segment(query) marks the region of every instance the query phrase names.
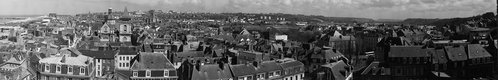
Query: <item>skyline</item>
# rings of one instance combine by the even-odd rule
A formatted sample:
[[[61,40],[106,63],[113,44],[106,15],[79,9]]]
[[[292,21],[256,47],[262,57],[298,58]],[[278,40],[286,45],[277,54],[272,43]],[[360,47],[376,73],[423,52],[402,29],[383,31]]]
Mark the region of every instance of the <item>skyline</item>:
[[[361,18],[384,19],[395,19],[418,18],[444,18],[467,17],[478,15],[488,12],[496,12],[496,0],[144,0],[64,0],[0,0],[0,15],[45,15],[52,12],[60,14],[69,14],[71,15],[79,13],[98,12],[105,12],[108,8],[112,8],[116,11],[122,11],[125,6],[128,7],[128,11],[135,11],[140,10],[144,11],[153,9],[166,11],[170,10],[182,12],[202,12],[225,13],[236,13],[240,12],[245,13],[280,13],[293,14],[316,15],[321,15],[331,17],[354,17]]]

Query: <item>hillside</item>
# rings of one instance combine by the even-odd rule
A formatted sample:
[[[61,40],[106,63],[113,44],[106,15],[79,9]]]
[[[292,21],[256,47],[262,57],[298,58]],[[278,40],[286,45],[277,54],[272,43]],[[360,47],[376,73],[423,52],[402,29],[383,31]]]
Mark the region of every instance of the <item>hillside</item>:
[[[404,24],[410,24],[427,25],[444,26],[449,25],[453,26],[467,24],[482,27],[495,27],[497,26],[496,21],[496,17],[493,12],[489,12],[484,14],[471,17],[461,18],[440,19],[425,19],[417,18],[407,19],[402,22]]]

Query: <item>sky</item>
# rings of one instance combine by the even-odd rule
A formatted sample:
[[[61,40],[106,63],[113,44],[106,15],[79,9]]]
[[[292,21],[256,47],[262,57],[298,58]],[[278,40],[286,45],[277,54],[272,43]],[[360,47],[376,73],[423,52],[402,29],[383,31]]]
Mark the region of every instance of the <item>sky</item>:
[[[153,9],[166,11],[171,10],[181,12],[202,12],[225,13],[236,13],[240,12],[247,13],[282,13],[295,14],[316,15],[320,15],[332,17],[354,17],[380,19],[395,19],[418,18],[443,18],[466,17],[474,16],[488,12],[496,12],[497,0],[0,0],[0,15],[22,15],[45,14],[53,12],[60,14],[72,14],[94,12],[104,12],[109,8],[113,8],[113,10],[122,11],[125,6],[128,7],[128,11],[135,11],[140,10],[144,11]]]

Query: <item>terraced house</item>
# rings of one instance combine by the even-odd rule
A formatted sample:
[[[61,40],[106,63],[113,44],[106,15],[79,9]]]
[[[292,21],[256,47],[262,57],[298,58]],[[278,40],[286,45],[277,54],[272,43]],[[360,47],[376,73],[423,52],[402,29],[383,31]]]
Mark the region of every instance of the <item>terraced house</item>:
[[[130,80],[177,80],[178,78],[177,72],[173,65],[167,58],[165,55],[158,53],[154,53],[142,52],[140,53],[129,62],[132,64],[130,68],[132,75],[130,78]]]
[[[39,61],[40,66],[39,68],[40,76],[40,80],[90,80],[93,76],[94,74],[92,58],[82,55],[78,55],[76,56],[56,56],[44,58]]]

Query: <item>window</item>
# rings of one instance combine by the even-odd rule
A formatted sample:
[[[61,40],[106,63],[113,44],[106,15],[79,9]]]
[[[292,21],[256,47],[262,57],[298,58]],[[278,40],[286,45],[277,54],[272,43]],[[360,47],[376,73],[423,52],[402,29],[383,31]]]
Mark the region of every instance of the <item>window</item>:
[[[263,73],[261,74],[256,75],[256,79],[258,80],[262,80],[265,79],[265,74]]]
[[[50,70],[50,64],[45,64],[45,68],[46,72],[49,72]]]
[[[119,67],[122,67],[122,63],[119,63]]]
[[[137,77],[138,76],[138,72],[137,71],[133,71],[133,77]]]
[[[275,76],[277,76],[281,75],[281,71],[276,71]]]
[[[126,60],[129,60],[129,57],[126,57]]]
[[[68,66],[68,73],[72,73],[73,72],[72,68],[73,70],[72,66]]]
[[[146,77],[150,77],[151,75],[151,71],[150,70],[146,70]]]
[[[84,74],[85,72],[85,67],[81,66],[83,67],[80,67],[80,73]]]
[[[269,78],[273,77],[275,72],[271,72],[268,74]]]
[[[100,63],[100,59],[97,59],[97,62]]]
[[[304,79],[304,74],[302,74],[300,75],[302,80]]]
[[[169,71],[168,70],[164,70],[164,77],[168,77],[169,75]]]
[[[122,60],[122,57],[120,55],[119,60]]]
[[[57,65],[56,68],[56,72],[59,72],[60,74],[61,69],[61,65]]]
[[[246,79],[249,80],[253,80],[252,76],[247,76]]]
[[[98,65],[97,68],[97,70],[100,70],[101,65]]]

